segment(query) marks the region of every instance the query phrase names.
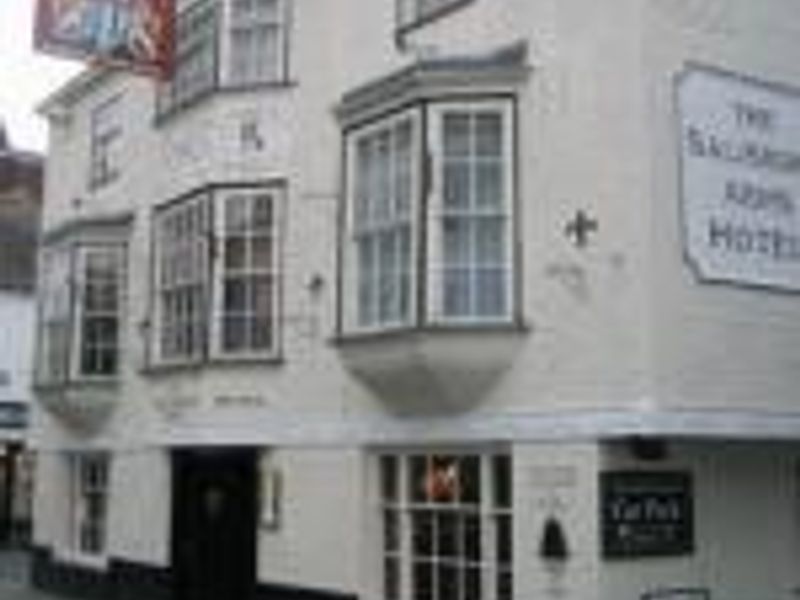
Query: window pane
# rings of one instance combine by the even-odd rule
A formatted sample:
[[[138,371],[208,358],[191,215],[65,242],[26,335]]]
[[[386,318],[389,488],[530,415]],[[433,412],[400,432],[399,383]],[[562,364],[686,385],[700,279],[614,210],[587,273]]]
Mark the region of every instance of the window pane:
[[[465,570],[464,595],[464,600],[480,600],[482,597],[481,589],[482,583],[481,570],[478,568],[468,568]]]
[[[475,201],[477,209],[488,210],[497,210],[502,207],[504,190],[503,191],[502,164],[493,162],[482,162],[475,165]]]
[[[464,211],[469,209],[471,201],[470,190],[470,168],[469,163],[461,161],[451,161],[444,164],[444,197],[443,199],[445,212],[456,211]]]
[[[482,268],[477,270],[475,275],[476,301],[475,311],[476,315],[483,317],[489,317],[493,316],[500,317],[506,313],[506,279],[507,273],[505,269],[499,268]]]
[[[498,564],[507,566],[511,563],[512,557],[512,542],[511,519],[510,515],[496,515],[497,539],[496,557]]]
[[[474,220],[477,240],[476,264],[481,265],[503,266],[505,263],[505,219],[501,217],[482,217]]]
[[[273,252],[272,254],[273,241],[271,237],[257,237],[252,239],[252,244],[251,249],[252,255],[252,268],[260,270],[271,270],[273,266]]]
[[[493,486],[494,505],[499,508],[511,508],[511,503],[512,478],[511,463],[509,455],[497,455],[492,458]]]
[[[394,552],[399,550],[399,518],[398,513],[394,510],[385,510],[383,522],[384,524],[384,550],[387,552]]]
[[[268,195],[260,195],[253,198],[253,228],[260,231],[271,232],[273,223],[272,198]]]
[[[412,184],[411,180],[412,174],[412,126],[410,121],[403,121],[396,131],[395,140],[395,179],[394,184],[396,205],[395,209],[397,217],[405,217],[409,215],[411,204]]]
[[[426,487],[426,481],[428,469],[427,464],[427,458],[424,456],[412,456],[409,460],[409,479],[408,486],[411,493],[411,500],[414,502],[423,502],[427,501]]]
[[[481,536],[482,532],[480,516],[478,513],[464,515],[464,555],[470,562],[480,562],[482,557],[482,543]]]
[[[413,596],[414,600],[433,600],[433,565],[429,562],[415,561],[413,567]]]
[[[470,270],[454,268],[444,270],[444,314],[448,316],[466,316],[470,314]]]
[[[247,307],[247,279],[227,279],[224,284],[224,299],[223,304],[225,313],[238,312],[244,312]]]
[[[242,317],[226,317],[223,322],[223,349],[227,351],[238,351],[245,348],[247,323],[247,319]]]
[[[502,147],[502,118],[500,113],[485,112],[476,114],[476,155],[483,157],[499,157],[503,154]]]
[[[380,460],[381,488],[381,497],[384,502],[395,502],[398,498],[398,461],[396,457],[392,456],[382,456]]]
[[[390,176],[392,167],[393,158],[391,152],[391,134],[389,130],[379,132],[377,139],[377,162],[376,167],[374,197],[373,203],[374,209],[374,217],[377,223],[383,223],[389,220],[392,215],[392,181]]]
[[[426,510],[416,510],[411,513],[412,543],[413,552],[416,556],[423,557],[430,557],[434,555],[434,512]]]
[[[379,287],[379,319],[383,322],[389,322],[398,319],[398,294],[397,267],[398,263],[397,248],[395,236],[392,232],[379,233],[379,270],[380,274]]]
[[[470,154],[470,113],[449,113],[444,116],[444,152],[446,157],[464,157]]]
[[[454,267],[470,265],[471,229],[471,219],[467,218],[454,218],[450,217],[443,220],[444,261],[445,265]]]
[[[477,456],[465,456],[460,459],[459,467],[460,483],[460,502],[466,504],[479,504],[481,495],[480,458]]]
[[[255,315],[266,320],[272,320],[274,285],[271,277],[255,277],[250,280],[249,284],[249,288],[251,295],[249,302],[249,306]]]
[[[448,563],[443,564],[439,563],[437,571],[437,582],[438,600],[460,600],[459,596],[460,590],[460,571],[454,566]]]
[[[384,590],[385,600],[399,600],[400,596],[400,577],[399,560],[392,558],[387,558],[384,562]]]
[[[437,543],[436,547],[437,555],[441,557],[445,557],[454,558],[460,556],[460,546],[459,541],[461,538],[459,517],[455,512],[447,511],[440,511],[437,516]]]
[[[251,320],[251,345],[253,350],[270,350],[273,346],[273,332],[272,319],[256,318]]]
[[[511,572],[503,570],[497,573],[497,600],[512,600],[513,596],[513,578]]]

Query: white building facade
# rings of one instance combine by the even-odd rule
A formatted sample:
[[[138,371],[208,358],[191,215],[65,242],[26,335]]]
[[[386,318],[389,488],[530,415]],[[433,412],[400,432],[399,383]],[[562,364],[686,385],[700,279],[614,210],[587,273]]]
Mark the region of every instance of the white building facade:
[[[800,379],[796,350],[800,345],[800,223],[800,65],[800,11],[793,2],[619,0],[611,5],[575,0],[336,0],[199,0],[179,3],[175,74],[163,83],[114,71],[87,71],[50,97],[41,108],[52,124],[46,177],[37,363],[35,581],[45,589],[100,597],[185,600],[292,597],[412,600],[796,598],[800,587]]]

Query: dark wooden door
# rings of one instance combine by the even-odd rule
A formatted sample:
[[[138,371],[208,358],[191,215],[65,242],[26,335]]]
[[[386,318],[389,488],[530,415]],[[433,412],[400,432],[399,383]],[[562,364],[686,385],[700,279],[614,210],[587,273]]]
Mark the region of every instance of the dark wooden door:
[[[254,594],[256,550],[256,451],[236,450],[184,450],[173,453],[172,558],[175,600],[251,600]]]

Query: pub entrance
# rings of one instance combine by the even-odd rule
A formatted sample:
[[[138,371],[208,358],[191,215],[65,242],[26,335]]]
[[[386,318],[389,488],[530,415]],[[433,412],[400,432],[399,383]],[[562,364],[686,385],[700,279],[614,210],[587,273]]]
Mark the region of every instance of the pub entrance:
[[[174,594],[174,600],[250,600],[254,594],[256,570],[257,455],[255,449],[194,449],[173,451],[172,458],[172,540],[171,546]]]

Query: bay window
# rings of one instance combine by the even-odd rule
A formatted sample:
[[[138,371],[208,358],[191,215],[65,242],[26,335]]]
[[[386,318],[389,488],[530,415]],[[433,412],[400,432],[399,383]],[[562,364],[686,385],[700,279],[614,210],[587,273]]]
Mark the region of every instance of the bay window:
[[[42,264],[40,280],[37,382],[43,385],[63,384],[72,381],[115,378],[119,371],[121,318],[125,289],[125,245],[117,242],[82,242],[62,244],[45,248],[42,254]]]
[[[157,102],[158,115],[162,116],[188,106],[220,88],[233,88],[285,82],[287,78],[287,58],[289,23],[289,8],[286,0],[194,0],[176,16],[174,60],[169,80],[160,84]]]
[[[343,275],[345,290],[342,300],[344,333],[433,324],[469,325],[506,323],[512,320],[514,275],[513,236],[514,207],[513,116],[511,100],[477,100],[454,103],[434,102],[355,129],[347,135],[348,166]]]
[[[211,358],[264,357],[275,356],[278,348],[277,310],[278,306],[278,218],[280,190],[275,187],[251,186],[215,186],[162,208],[155,216],[155,253],[156,359],[160,364],[198,362]]]
[[[513,537],[512,476],[510,455],[500,452],[403,452],[379,456],[379,499],[381,531],[383,597],[387,600],[510,600],[513,596]]]

